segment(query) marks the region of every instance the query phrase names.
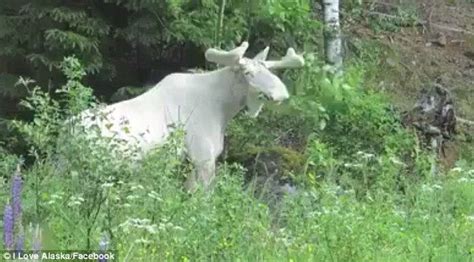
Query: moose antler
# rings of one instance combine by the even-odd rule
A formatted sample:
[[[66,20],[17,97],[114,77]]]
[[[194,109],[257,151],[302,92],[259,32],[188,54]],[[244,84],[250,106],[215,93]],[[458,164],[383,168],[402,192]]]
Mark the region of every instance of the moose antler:
[[[286,54],[281,60],[277,61],[266,61],[264,62],[266,67],[270,69],[275,69],[292,68],[296,68],[304,66],[304,60],[302,56],[301,55],[297,55],[294,49],[293,48],[289,48]]]
[[[226,66],[232,66],[237,65],[239,60],[243,57],[246,51],[249,46],[248,42],[244,41],[240,46],[232,50],[228,51],[220,50],[213,48],[208,49],[205,53],[205,57],[207,61]]]

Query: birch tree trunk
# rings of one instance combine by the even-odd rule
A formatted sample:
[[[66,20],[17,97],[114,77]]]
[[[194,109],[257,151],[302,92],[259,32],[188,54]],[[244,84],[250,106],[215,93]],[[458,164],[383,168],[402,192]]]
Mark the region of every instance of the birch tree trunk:
[[[218,23],[216,31],[216,35],[215,39],[216,45],[218,48],[221,48],[222,40],[223,29],[224,23],[224,13],[226,6],[226,0],[221,0],[220,10],[219,12]]]
[[[325,53],[326,63],[334,67],[334,73],[338,75],[342,74],[342,65],[343,61],[342,52],[342,43],[340,30],[339,13],[339,0],[321,0],[321,4],[323,9],[324,29],[324,39]]]

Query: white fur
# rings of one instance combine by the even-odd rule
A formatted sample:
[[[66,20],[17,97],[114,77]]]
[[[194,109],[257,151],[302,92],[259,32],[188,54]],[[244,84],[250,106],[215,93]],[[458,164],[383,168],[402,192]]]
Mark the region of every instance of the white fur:
[[[222,151],[225,131],[227,124],[246,104],[252,116],[256,117],[260,111],[264,103],[259,97],[259,93],[263,93],[270,99],[280,101],[288,98],[288,91],[280,79],[269,71],[261,60],[265,60],[268,53],[268,47],[258,55],[255,60],[240,57],[239,64],[211,72],[191,74],[177,73],[169,75],[147,92],[135,98],[107,106],[98,112],[106,117],[97,117],[97,112],[93,113],[89,110],[82,113],[82,125],[88,127],[95,124],[99,127],[102,135],[110,137],[115,136],[128,142],[137,144],[141,151],[145,153],[163,143],[176,126],[183,126],[186,133],[185,140],[187,152],[196,169],[197,177],[192,175],[185,184],[192,190],[196,184],[196,178],[206,187],[210,185],[215,175],[215,163],[216,159]],[[223,51],[213,50],[209,53],[213,61],[229,62],[229,56],[234,61],[236,57],[230,56]],[[242,50],[238,50],[230,54],[238,53],[242,57]],[[246,49],[248,45],[243,44],[239,49]]]

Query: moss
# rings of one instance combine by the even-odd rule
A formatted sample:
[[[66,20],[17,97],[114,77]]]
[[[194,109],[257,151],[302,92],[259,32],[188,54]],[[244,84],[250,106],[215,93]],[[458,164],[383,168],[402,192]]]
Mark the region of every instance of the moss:
[[[297,171],[302,169],[306,160],[305,155],[295,150],[281,146],[248,146],[238,153],[232,154],[228,158],[236,162],[244,163],[248,166],[250,165],[254,165],[258,162],[264,160],[260,160],[261,158],[270,159],[274,162],[280,167],[282,171],[280,175],[288,175],[289,172]]]

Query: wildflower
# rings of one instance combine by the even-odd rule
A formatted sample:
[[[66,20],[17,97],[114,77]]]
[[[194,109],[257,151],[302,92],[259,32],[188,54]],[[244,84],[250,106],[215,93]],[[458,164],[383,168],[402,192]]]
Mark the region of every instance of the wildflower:
[[[360,156],[365,159],[367,160],[368,159],[374,158],[375,156],[374,154],[368,153],[361,151],[359,151],[355,154],[359,156]]]
[[[62,200],[62,196],[59,194],[52,194],[50,198],[53,199],[57,199]]]
[[[152,191],[149,193],[148,194],[149,197],[154,199],[158,201],[163,201],[162,198],[160,198],[159,194],[157,192],[153,191]]]
[[[358,168],[363,167],[363,165],[358,163],[355,164],[351,163],[346,163],[345,162],[344,167],[348,168],[355,167],[353,168]]]
[[[174,229],[177,231],[184,231],[185,229],[179,226],[174,226]]]
[[[14,176],[13,175],[12,190],[12,196],[13,206],[12,204],[13,212],[13,216],[15,221],[20,221],[21,211],[21,200],[22,182],[23,184],[19,171],[19,166],[18,166]]]
[[[108,246],[108,238],[106,234],[104,234],[101,239],[99,243],[99,249],[102,251],[106,251]]]
[[[19,220],[19,218],[21,215],[21,192],[23,181],[21,180],[20,171],[20,167],[18,166],[14,176],[13,175],[12,190],[13,210],[13,216],[15,220]]]
[[[100,186],[105,189],[106,188],[110,188],[114,186],[114,183],[105,183]]]
[[[13,209],[11,205],[9,204],[8,203],[5,207],[3,220],[4,226],[4,236],[3,234],[4,241],[4,245],[5,249],[10,250],[12,250],[14,245],[14,220]]]
[[[132,185],[131,188],[131,190],[135,191],[136,190],[144,190],[144,187],[141,185]]]
[[[138,244],[149,244],[153,243],[149,240],[142,237],[143,238],[138,239],[137,238],[134,242]]]
[[[463,169],[459,167],[454,167],[456,168],[452,168],[451,171],[452,172],[459,172],[463,171]]]
[[[85,199],[79,196],[71,196],[69,201],[68,204],[69,207],[81,205],[85,200]]]
[[[35,230],[34,235],[33,233],[32,250],[35,251],[37,251],[36,252],[41,250],[41,230],[39,226],[39,224],[37,224]]]
[[[129,195],[125,198],[128,200],[134,200],[139,198],[139,196],[135,195]]]
[[[108,247],[108,239],[107,235],[104,234],[101,239],[99,243],[99,249],[102,254],[106,252]],[[105,262],[108,260],[104,258],[100,258],[99,257],[98,262]]]
[[[433,192],[433,188],[425,184],[423,184],[421,189],[423,190],[421,191],[428,192]]]
[[[19,227],[16,241],[16,245],[15,250],[20,253],[24,250],[24,232],[23,227],[20,223],[16,225],[20,226]]]
[[[399,165],[404,167],[407,165],[401,161],[396,157],[390,157],[390,159],[392,162],[393,163],[397,165]]]

